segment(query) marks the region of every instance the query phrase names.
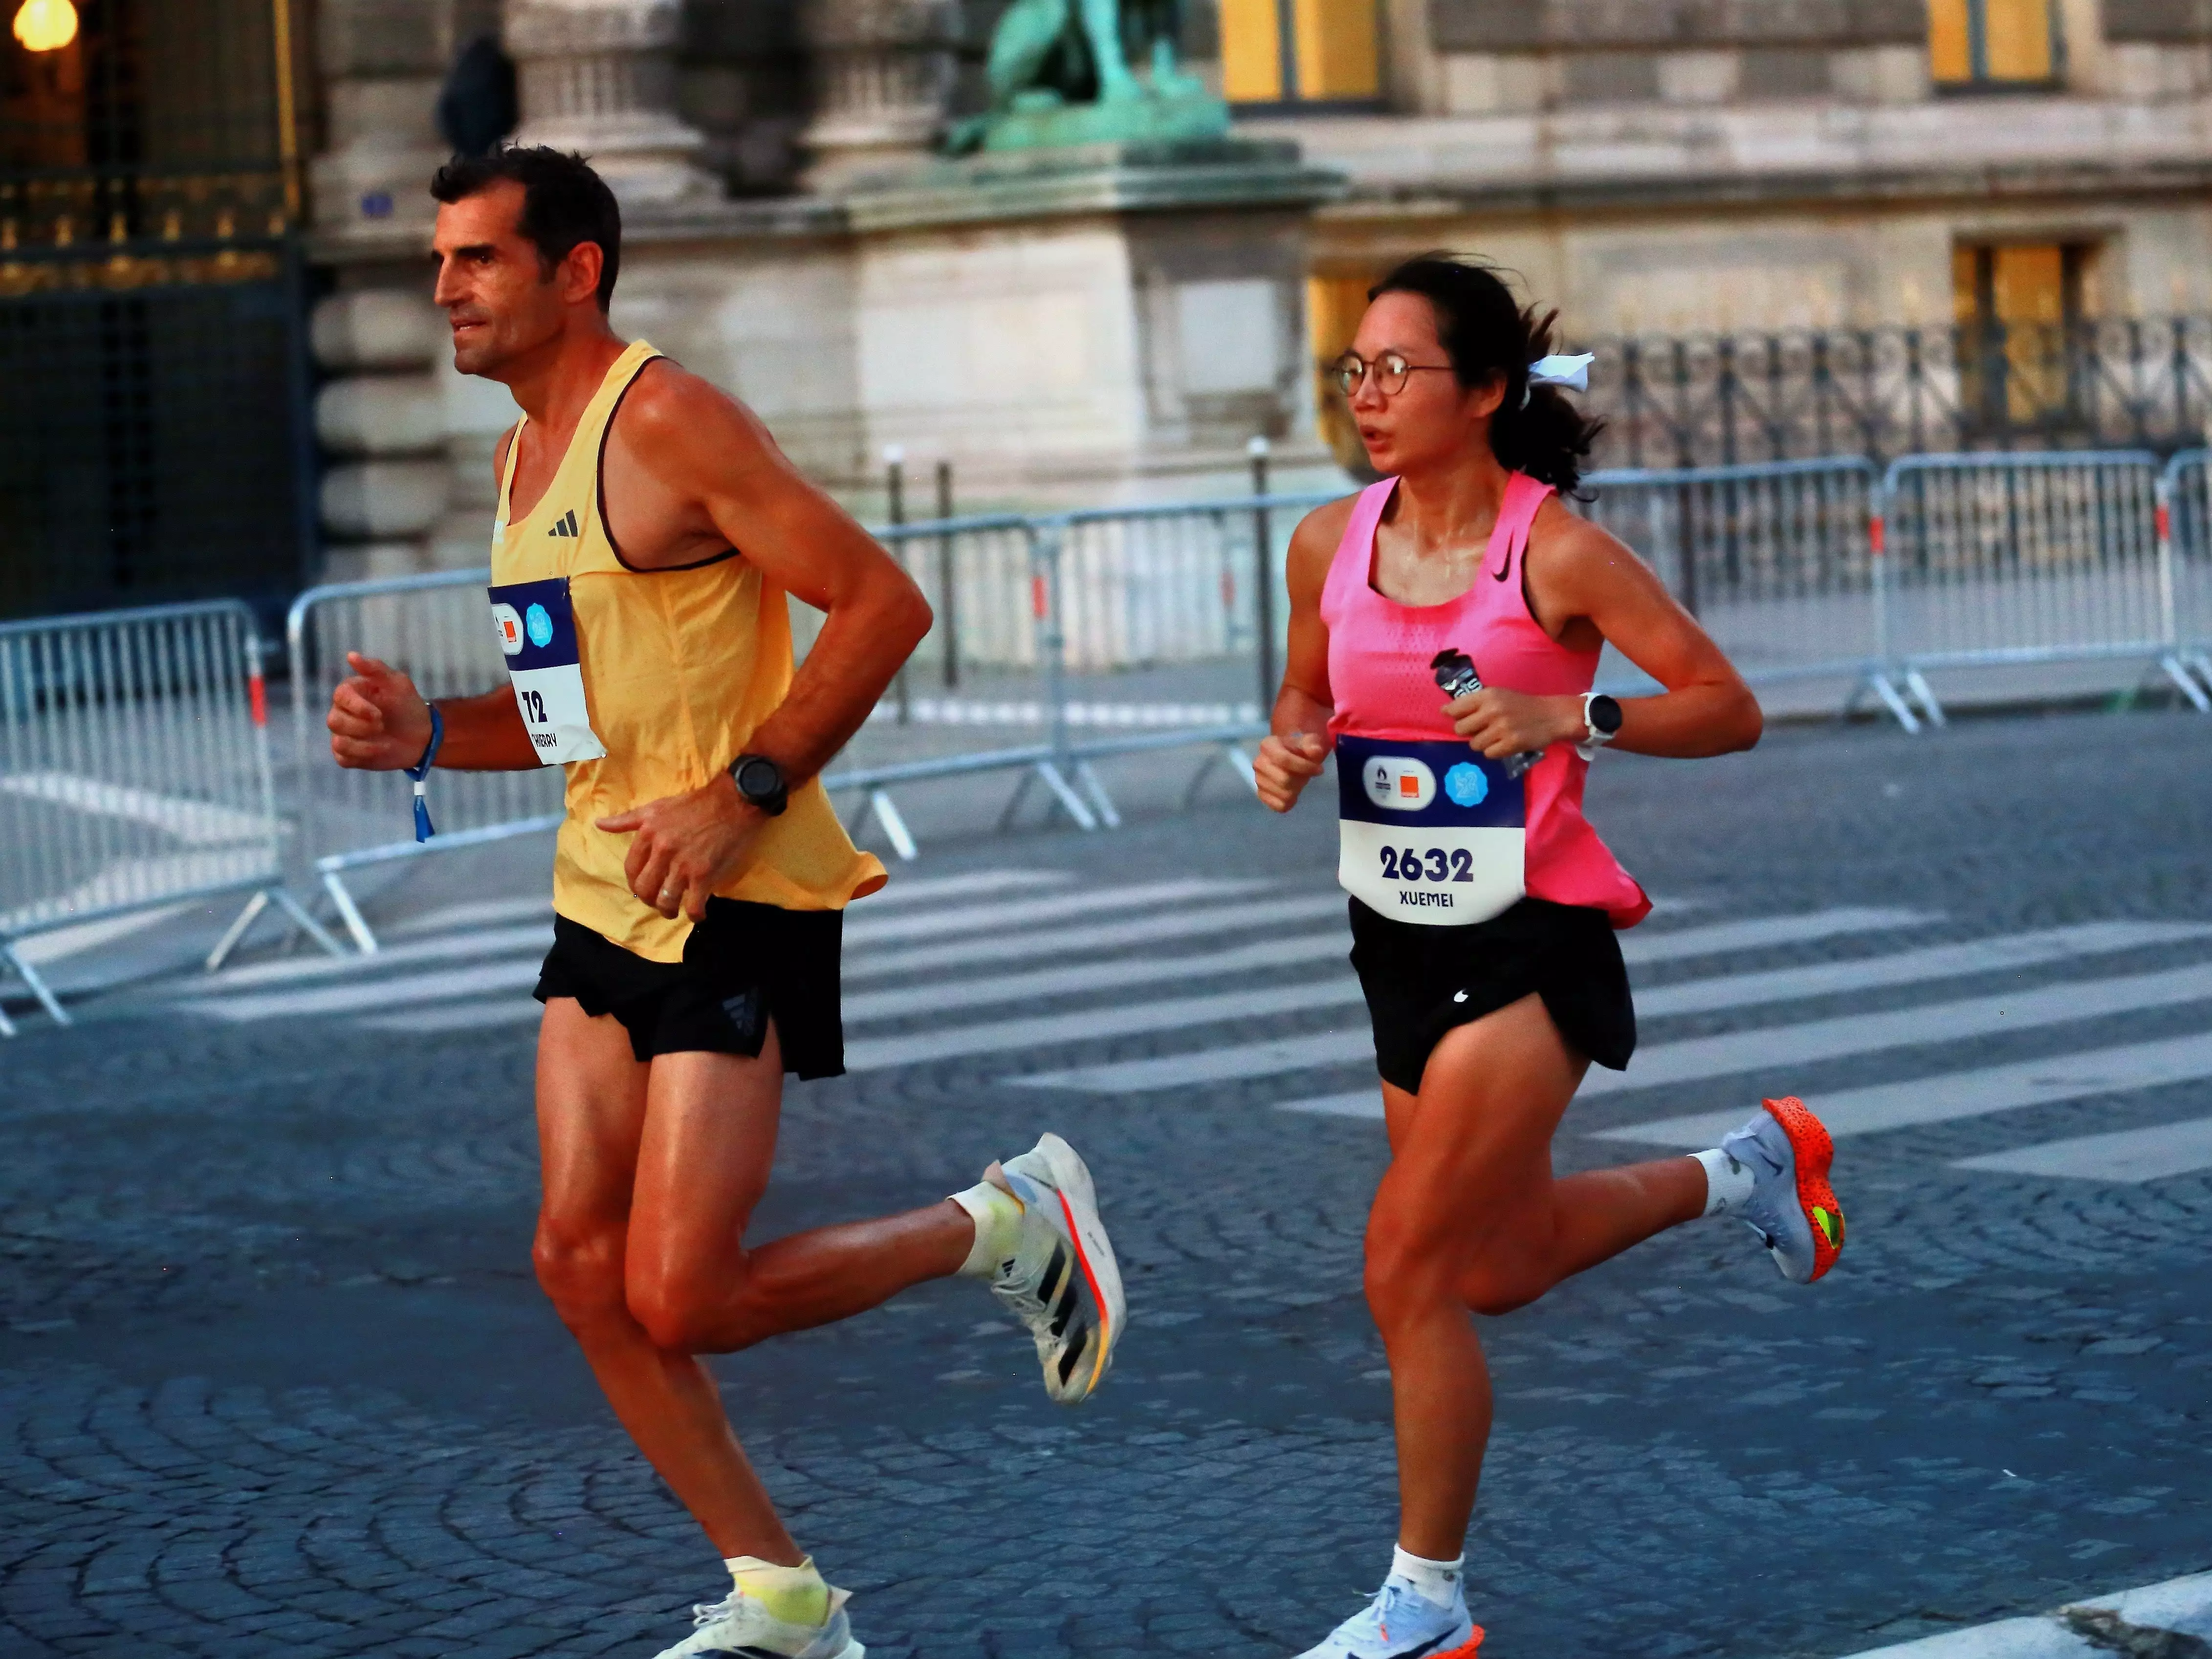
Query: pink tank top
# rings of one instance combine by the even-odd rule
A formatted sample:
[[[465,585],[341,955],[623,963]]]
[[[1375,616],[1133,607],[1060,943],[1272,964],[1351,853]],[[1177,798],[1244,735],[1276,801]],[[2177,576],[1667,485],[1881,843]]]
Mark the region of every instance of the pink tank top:
[[[1534,519],[1553,489],[1517,472],[1512,475],[1481,567],[1470,589],[1454,600],[1431,606],[1402,605],[1376,591],[1372,584],[1376,528],[1398,481],[1387,478],[1361,492],[1326,580],[1319,611],[1328,630],[1333,736],[1430,741],[1455,738],[1430,664],[1437,653],[1454,648],[1472,659],[1483,684],[1536,695],[1578,695],[1592,689],[1599,653],[1571,650],[1551,638],[1528,612],[1521,568]],[[1526,775],[1525,889],[1531,897],[1605,910],[1617,928],[1632,927],[1650,913],[1651,901],[1619,864],[1584,816],[1582,803],[1588,764],[1572,743],[1554,744]]]

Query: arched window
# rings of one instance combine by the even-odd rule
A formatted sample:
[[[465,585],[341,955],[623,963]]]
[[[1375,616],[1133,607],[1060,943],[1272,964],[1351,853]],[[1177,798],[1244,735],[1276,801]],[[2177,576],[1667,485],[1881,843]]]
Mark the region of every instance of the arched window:
[[[2054,0],[1929,0],[1931,76],[1939,87],[1959,88],[2044,84],[2056,80],[2062,66],[2063,46]]]
[[[1380,94],[1377,0],[1219,0],[1224,93],[1231,104],[1261,105],[1372,102]]]

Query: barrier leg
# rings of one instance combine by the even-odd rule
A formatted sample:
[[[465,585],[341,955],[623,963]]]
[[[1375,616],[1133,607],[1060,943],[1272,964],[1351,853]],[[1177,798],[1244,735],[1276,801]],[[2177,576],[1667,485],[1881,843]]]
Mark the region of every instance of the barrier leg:
[[[267,890],[270,898],[300,929],[330,956],[341,957],[346,954],[344,946],[310,914],[287,887],[278,886]]]
[[[1947,726],[1948,720],[1943,710],[1932,689],[1918,670],[1908,668],[1905,675],[1905,684],[1925,711],[1929,723],[1939,728]]]
[[[2160,658],[2159,667],[2177,687],[2199,713],[2212,714],[2212,697],[2208,697],[2205,688],[2200,686],[2179,656],[2171,653]]]
[[[337,872],[327,871],[323,873],[322,881],[348,931],[363,955],[373,955],[378,952],[378,944]]]
[[[264,889],[253,894],[228,928],[204,960],[203,970],[210,974],[217,972],[270,902],[268,891]]]
[[[1034,768],[1035,773],[1079,827],[1086,832],[1095,830],[1098,826],[1097,818],[1089,806],[1072,786],[1055,763],[1050,761],[1041,761]]]
[[[1205,752],[1183,795],[1182,805],[1185,811],[1195,805],[1209,777],[1217,766],[1225,766],[1256,794],[1257,786],[1252,759],[1239,744],[1229,743]]]
[[[871,810],[902,861],[911,861],[918,856],[918,846],[888,792],[878,788],[871,793],[869,803]]]
[[[1005,833],[1013,823],[1018,810],[1024,799],[1034,775],[1030,770],[1024,769],[1018,775],[1016,787],[1000,814],[996,825],[996,833]]]
[[[73,1022],[52,989],[33,967],[22,958],[11,944],[0,944],[0,962],[12,968],[58,1026],[70,1026]]]
[[[1097,774],[1088,761],[1078,761],[1075,769],[1076,781],[1093,806],[1099,818],[1106,828],[1119,828],[1121,822],[1115,805]]]
[[[17,1029],[7,1017],[3,1012],[0,1012],[0,1038],[12,1037],[17,1035]]]
[[[1869,677],[1868,686],[1907,734],[1917,735],[1922,730],[1922,722],[1898,691],[1895,685],[1887,675],[1877,673]]]

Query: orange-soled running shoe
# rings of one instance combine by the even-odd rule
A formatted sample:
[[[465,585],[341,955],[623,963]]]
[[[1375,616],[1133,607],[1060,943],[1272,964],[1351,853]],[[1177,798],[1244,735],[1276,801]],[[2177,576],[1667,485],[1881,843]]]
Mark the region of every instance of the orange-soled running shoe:
[[[1367,1607],[1341,1625],[1319,1644],[1307,1650],[1297,1659],[1475,1659],[1485,1632],[1468,1618],[1462,1592],[1455,1589],[1452,1605],[1442,1607],[1394,1577],[1376,1592]]]
[[[1784,1277],[1801,1285],[1818,1279],[1833,1266],[1844,1243],[1844,1218],[1829,1181],[1833,1145],[1826,1127],[1797,1097],[1764,1100],[1762,1114],[1723,1139],[1721,1150],[1754,1172],[1753,1196],[1743,1205],[1740,1216],[1760,1237]]]

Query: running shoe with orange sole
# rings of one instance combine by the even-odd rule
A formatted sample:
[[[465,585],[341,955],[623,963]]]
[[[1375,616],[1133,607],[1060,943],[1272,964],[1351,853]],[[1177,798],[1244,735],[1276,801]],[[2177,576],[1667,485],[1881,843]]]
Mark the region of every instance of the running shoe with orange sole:
[[[1755,1187],[1739,1215],[1759,1237],[1785,1278],[1801,1285],[1818,1279],[1835,1264],[1844,1243],[1844,1217],[1828,1179],[1833,1150],[1831,1135],[1817,1116],[1796,1097],[1764,1100],[1762,1114],[1723,1139],[1720,1150],[1754,1172]]]
[[[1401,1580],[1392,1578],[1377,1591],[1366,1608],[1346,1621],[1320,1644],[1299,1656],[1297,1659],[1475,1659],[1485,1634],[1469,1618],[1462,1591],[1455,1589],[1452,1604],[1438,1607]]]

